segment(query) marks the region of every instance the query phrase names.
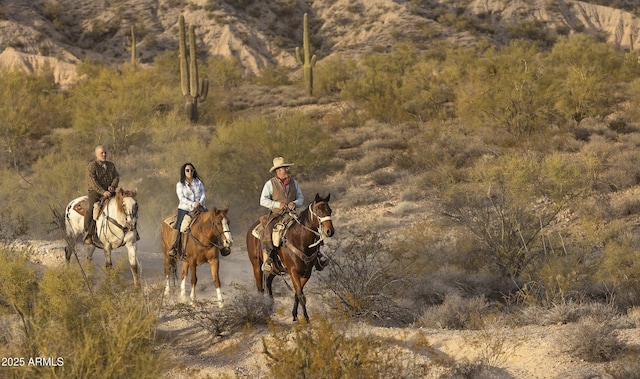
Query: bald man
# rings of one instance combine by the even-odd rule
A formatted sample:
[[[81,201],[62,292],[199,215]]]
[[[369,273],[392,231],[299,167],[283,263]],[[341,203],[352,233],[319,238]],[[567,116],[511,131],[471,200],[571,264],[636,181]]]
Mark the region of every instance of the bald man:
[[[88,211],[85,213],[84,224],[85,237],[84,242],[87,244],[92,244],[92,236],[95,231],[95,223],[93,220],[93,205],[102,197],[109,197],[115,194],[119,181],[119,175],[114,164],[106,160],[107,156],[107,151],[104,146],[99,145],[94,149],[95,159],[88,163],[86,171],[88,186]]]

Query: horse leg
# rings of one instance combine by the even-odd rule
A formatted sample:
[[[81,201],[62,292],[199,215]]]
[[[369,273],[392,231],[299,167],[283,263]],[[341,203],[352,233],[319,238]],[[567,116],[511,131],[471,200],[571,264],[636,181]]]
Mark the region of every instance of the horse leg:
[[[298,308],[299,303],[304,301],[304,296],[303,298],[301,279],[299,275],[295,272],[293,270],[289,270],[289,272],[294,290],[295,292],[293,309],[292,310],[293,322],[297,322]],[[304,305],[303,308],[304,311]]]
[[[139,275],[138,263],[136,255],[136,247],[131,241],[126,245],[128,253],[128,258],[134,282],[136,289],[141,290],[141,285]]]
[[[305,319],[308,323],[309,317],[307,312],[306,301],[306,296],[303,292],[303,289],[307,281],[307,278],[301,278],[300,288],[300,292],[298,296],[300,303],[302,307],[303,315]]]
[[[270,298],[273,298],[272,283],[275,277],[275,275],[267,275],[266,278],[266,285],[268,294]]]
[[[107,269],[110,269],[112,266],[111,252],[112,246],[109,244],[111,243],[104,243],[104,247],[105,261],[105,265]]]
[[[213,259],[209,261],[209,263],[212,277],[214,285],[216,289],[217,296],[218,302],[218,307],[221,308],[223,307],[223,300],[221,290],[221,284],[219,278],[219,259]]]
[[[197,265],[195,261],[195,259],[193,259],[190,263],[189,268],[191,271],[191,287],[190,298],[190,302],[192,305],[195,303],[196,297],[195,290],[197,282]]]
[[[186,300],[186,276],[188,272],[188,264],[185,260],[182,265],[181,278],[180,302],[185,302]]]
[[[165,278],[165,281],[164,296],[170,296],[170,281],[169,277],[171,269],[171,261],[166,251],[163,251],[163,262]]]
[[[264,293],[263,278],[263,273],[261,269],[261,264],[262,264],[258,258],[254,263],[252,260],[253,267],[253,271],[256,284],[257,288],[260,293]]]
[[[95,252],[95,246],[93,245],[89,245],[91,246],[87,246],[87,251],[86,256],[89,261],[92,261],[94,250]]]

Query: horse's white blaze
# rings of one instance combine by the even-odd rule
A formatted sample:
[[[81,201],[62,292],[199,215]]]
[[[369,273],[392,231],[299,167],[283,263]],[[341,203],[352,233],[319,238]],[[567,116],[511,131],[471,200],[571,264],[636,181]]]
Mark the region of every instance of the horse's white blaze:
[[[224,247],[230,247],[233,243],[233,238],[231,234],[227,219],[226,218],[226,217],[222,219],[223,233],[225,238],[224,239],[223,243]]]

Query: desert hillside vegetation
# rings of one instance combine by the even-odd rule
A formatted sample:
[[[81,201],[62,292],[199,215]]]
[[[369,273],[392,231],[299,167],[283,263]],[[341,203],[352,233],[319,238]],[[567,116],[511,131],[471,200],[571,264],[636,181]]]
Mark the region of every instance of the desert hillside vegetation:
[[[638,377],[638,346],[629,347],[616,338],[616,330],[640,327],[640,237],[640,53],[634,49],[622,49],[592,34],[573,31],[564,35],[532,34],[525,24],[501,44],[481,40],[467,46],[436,40],[427,45],[410,40],[357,55],[337,52],[315,62],[311,95],[299,72],[275,63],[251,74],[237,57],[198,56],[199,77],[209,79],[208,96],[199,104],[196,123],[185,112],[178,47],[166,50],[142,67],[136,60],[115,65],[88,57],[77,63],[78,82],[64,89],[56,82],[52,67],[33,74],[11,67],[0,68],[0,239],[7,244],[15,240],[62,239],[60,216],[69,201],[86,193],[85,167],[98,143],[106,146],[119,171],[124,189],[137,189],[140,212],[140,250],[159,251],[161,218],[175,209],[175,184],[182,163],[193,162],[209,191],[209,207],[230,207],[231,228],[239,241],[261,211],[257,200],[273,157],[286,156],[308,199],[329,193],[341,237],[326,247],[332,262],[316,280],[330,307],[323,311],[335,322],[296,326],[285,334],[276,326],[263,344],[273,377],[426,377],[489,377],[502,352],[496,343],[476,362],[400,360],[383,340],[348,334],[341,327],[359,322],[392,327],[489,330],[496,325],[511,326],[575,323],[575,331],[558,343],[586,362],[609,362],[607,373],[617,378]],[[4,357],[64,356],[70,363],[55,368],[27,366],[10,371],[20,377],[160,377],[173,366],[155,332],[159,311],[157,287],[135,294],[117,275],[101,277],[89,263],[44,270],[29,265],[29,249],[0,248],[0,355]],[[194,321],[217,337],[269,322],[270,304],[250,290],[221,311],[206,303],[162,310]],[[410,347],[429,357],[429,345],[417,336]],[[442,23],[464,22],[463,14],[442,16]],[[619,2],[628,12],[639,12],[632,2]],[[344,346],[343,354],[330,361],[336,345]],[[499,342],[488,333],[485,342]]]

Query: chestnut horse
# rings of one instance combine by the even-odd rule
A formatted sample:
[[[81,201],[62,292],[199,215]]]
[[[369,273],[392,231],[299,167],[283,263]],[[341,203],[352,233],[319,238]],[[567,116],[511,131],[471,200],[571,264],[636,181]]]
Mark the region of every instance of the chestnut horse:
[[[322,240],[326,237],[330,237],[335,233],[331,218],[332,211],[329,205],[330,193],[325,199],[316,194],[314,201],[296,217],[296,222],[290,227],[276,251],[279,258],[291,279],[295,293],[293,311],[292,309],[293,320],[297,321],[299,303],[302,307],[304,317],[308,322],[309,318],[306,307],[306,298],[303,292],[303,288],[311,276],[312,271]],[[261,269],[263,258],[261,240],[253,235],[252,231],[261,221],[257,221],[249,229],[246,236],[246,242],[249,258],[252,264],[257,287],[260,292],[264,293],[263,281],[265,273]],[[266,276],[266,285],[269,296],[273,298],[272,282],[276,274],[272,271]]]
[[[213,209],[199,214],[192,222],[188,230],[181,235],[181,249],[184,256],[181,274],[181,290],[180,297],[182,301],[186,300],[186,275],[191,269],[191,288],[190,299],[191,303],[195,302],[195,287],[197,282],[196,267],[204,263],[209,263],[214,284],[216,289],[219,308],[223,305],[219,275],[219,254],[228,255],[233,241],[227,217],[228,207],[223,210]],[[170,274],[176,272],[177,262],[178,257],[169,255],[172,231],[172,226],[163,220],[162,225],[162,247],[164,255],[164,269],[166,282],[164,295],[170,295]]]
[[[95,244],[88,247],[87,258],[91,260],[96,247],[103,248],[105,255],[105,264],[107,268],[112,268],[111,251],[125,245],[128,252],[128,257],[135,287],[140,289],[139,266],[136,254],[137,246],[137,218],[138,208],[135,191],[126,191],[119,187],[115,196],[108,199],[96,221],[97,240],[93,240]],[[65,215],[65,224],[66,233],[70,241],[76,242],[84,233],[84,212],[93,210],[85,210],[88,196],[81,196],[71,201],[66,208]],[[70,258],[70,251],[65,247],[67,263]]]

